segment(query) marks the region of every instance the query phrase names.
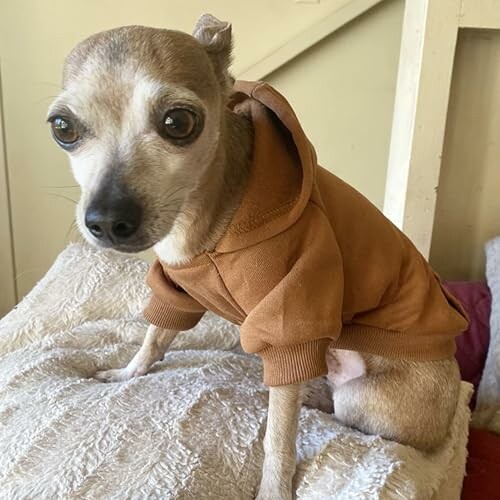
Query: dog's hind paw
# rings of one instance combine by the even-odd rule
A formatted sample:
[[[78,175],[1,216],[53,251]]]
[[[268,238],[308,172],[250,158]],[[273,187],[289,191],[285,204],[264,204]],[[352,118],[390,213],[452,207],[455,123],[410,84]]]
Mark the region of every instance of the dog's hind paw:
[[[94,374],[93,378],[103,382],[116,382],[125,381],[135,377],[137,375],[132,372],[126,368],[122,368],[120,369],[113,369],[102,371],[98,371]]]

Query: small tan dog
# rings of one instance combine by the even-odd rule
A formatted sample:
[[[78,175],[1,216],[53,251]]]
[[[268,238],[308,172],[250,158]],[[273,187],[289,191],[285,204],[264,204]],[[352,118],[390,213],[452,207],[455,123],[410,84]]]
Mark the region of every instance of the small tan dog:
[[[136,252],[153,247],[162,261],[174,266],[214,250],[226,231],[243,197],[251,170],[254,133],[251,121],[245,115],[228,109],[233,83],[228,71],[231,47],[231,26],[205,14],[200,18],[192,36],[174,31],[141,27],[125,27],[97,34],[78,45],[66,59],[63,91],[50,108],[49,119],[55,140],[69,154],[74,175],[83,190],[77,210],[77,219],[81,232],[92,244],[127,252]],[[328,355],[329,378],[334,388],[335,417],[349,426],[423,449],[431,449],[444,439],[456,407],[459,389],[459,372],[453,358],[430,361],[391,359],[377,355],[330,348]],[[268,419],[264,443],[265,457],[257,499],[279,500],[293,498],[292,481],[296,465],[296,439],[299,411],[302,400],[302,382],[270,387]],[[146,374],[156,361],[161,360],[178,331],[150,325],[140,350],[126,368],[97,372],[96,378],[103,381],[121,381]]]

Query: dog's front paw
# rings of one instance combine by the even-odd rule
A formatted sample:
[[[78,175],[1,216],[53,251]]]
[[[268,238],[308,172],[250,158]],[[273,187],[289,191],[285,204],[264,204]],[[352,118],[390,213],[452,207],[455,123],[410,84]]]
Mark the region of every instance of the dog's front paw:
[[[94,374],[93,378],[103,382],[117,382],[124,381],[128,380],[138,375],[131,371],[126,368],[120,369],[112,369],[103,371],[99,371]]]
[[[259,491],[256,497],[256,500],[293,500],[293,495],[291,489],[287,487],[283,487],[283,485],[279,485],[275,483],[275,485],[262,483],[260,486]]]
[[[292,500],[293,498],[292,494],[288,492],[281,492],[263,491],[259,491],[258,496],[257,494],[256,500]]]

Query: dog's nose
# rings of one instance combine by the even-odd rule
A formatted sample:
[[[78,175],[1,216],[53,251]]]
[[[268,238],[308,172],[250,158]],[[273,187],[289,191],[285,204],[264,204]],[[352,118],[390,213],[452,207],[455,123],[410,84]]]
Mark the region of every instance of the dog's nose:
[[[93,236],[100,240],[116,243],[124,242],[132,237],[138,230],[142,221],[142,211],[140,205],[131,198],[122,198],[121,200],[105,203],[102,202],[92,203],[88,208],[85,215],[85,225]]]

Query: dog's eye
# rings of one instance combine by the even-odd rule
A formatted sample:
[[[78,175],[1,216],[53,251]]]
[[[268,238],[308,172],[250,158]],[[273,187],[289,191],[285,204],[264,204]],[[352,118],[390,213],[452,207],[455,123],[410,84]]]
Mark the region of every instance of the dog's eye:
[[[165,114],[162,126],[162,135],[175,140],[184,140],[190,138],[197,128],[197,116],[191,111],[186,109],[178,108],[169,111]]]
[[[75,143],[79,138],[78,132],[72,123],[67,119],[60,117],[55,117],[51,122],[52,133],[57,141],[63,145],[70,145]]]

